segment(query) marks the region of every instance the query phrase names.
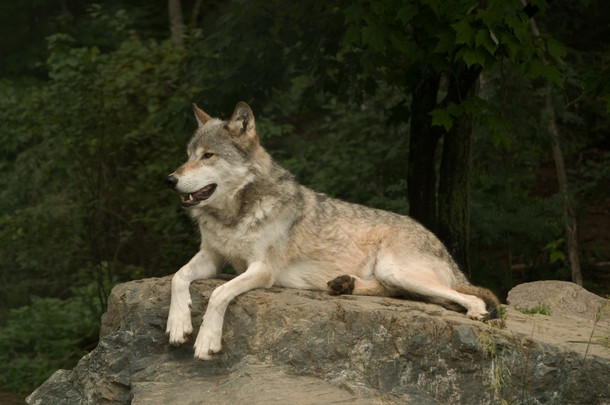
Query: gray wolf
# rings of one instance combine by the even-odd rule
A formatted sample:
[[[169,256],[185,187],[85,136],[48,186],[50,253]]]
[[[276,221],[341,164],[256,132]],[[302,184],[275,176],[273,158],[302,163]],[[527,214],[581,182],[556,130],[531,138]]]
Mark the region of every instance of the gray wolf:
[[[239,102],[229,120],[214,119],[193,104],[198,127],[187,147],[188,160],[167,178],[167,184],[181,195],[182,204],[198,224],[202,239],[199,252],[173,276],[171,284],[171,300],[166,330],[171,344],[177,345],[185,342],[192,331],[189,285],[194,280],[215,277],[226,263],[234,267],[239,275],[215,289],[211,295],[194,347],[196,358],[207,360],[220,350],[224,313],[229,303],[237,296],[253,289],[275,286],[292,288],[329,291],[335,294],[351,294],[385,296],[408,296],[464,311],[469,318],[484,321],[497,306],[499,301],[489,290],[471,285],[455,263],[442,243],[428,230],[411,218],[334,199],[298,184],[290,173],[275,162],[260,144],[252,110],[245,102]]]

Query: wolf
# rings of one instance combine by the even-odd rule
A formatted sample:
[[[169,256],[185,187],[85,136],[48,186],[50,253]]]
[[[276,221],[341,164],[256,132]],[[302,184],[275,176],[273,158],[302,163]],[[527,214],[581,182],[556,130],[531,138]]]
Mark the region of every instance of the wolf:
[[[276,163],[260,143],[252,110],[245,102],[239,102],[229,120],[213,118],[193,104],[198,127],[187,146],[188,160],[165,179],[168,186],[181,195],[181,203],[198,224],[201,236],[200,248],[191,260],[177,271],[171,280],[171,298],[166,331],[172,345],[184,344],[192,330],[189,285],[195,280],[215,277],[226,263],[234,267],[238,275],[212,291],[194,346],[194,358],[208,360],[221,350],[223,319],[228,304],[237,296],[253,289],[275,286],[291,288],[328,291],[333,294],[349,294],[415,298],[465,312],[467,317],[485,321],[500,303],[491,291],[471,285],[440,241],[428,230],[410,217],[341,201],[311,190],[297,183],[293,175]]]

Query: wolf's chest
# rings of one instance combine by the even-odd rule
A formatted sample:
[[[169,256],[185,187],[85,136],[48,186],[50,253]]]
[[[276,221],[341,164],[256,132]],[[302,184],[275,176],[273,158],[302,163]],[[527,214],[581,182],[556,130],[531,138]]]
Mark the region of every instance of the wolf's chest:
[[[236,267],[243,267],[255,260],[261,260],[281,232],[273,221],[241,221],[237,223],[225,224],[212,220],[202,220],[200,224],[202,243],[218,253]]]

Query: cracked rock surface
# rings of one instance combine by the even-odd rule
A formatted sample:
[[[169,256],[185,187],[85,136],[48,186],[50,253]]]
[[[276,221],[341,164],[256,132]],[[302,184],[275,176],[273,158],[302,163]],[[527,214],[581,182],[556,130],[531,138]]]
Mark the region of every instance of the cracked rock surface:
[[[602,316],[593,319],[572,314],[525,315],[515,310],[513,301],[507,308],[506,326],[502,329],[468,319],[462,315],[431,304],[383,297],[335,296],[322,292],[275,288],[251,291],[235,299],[227,309],[223,334],[223,351],[210,361],[194,360],[192,347],[205,307],[213,289],[225,281],[216,279],[194,282],[191,287],[194,335],[180,347],[169,346],[165,326],[170,300],[170,277],[134,281],[116,286],[110,294],[108,312],[103,316],[99,345],[71,370],[59,370],[26,399],[29,404],[324,404],[488,404],[506,402],[536,404],[610,404],[610,351],[607,340],[610,335],[610,320]],[[599,299],[595,305],[608,307],[608,300]],[[565,307],[566,294],[555,300]]]

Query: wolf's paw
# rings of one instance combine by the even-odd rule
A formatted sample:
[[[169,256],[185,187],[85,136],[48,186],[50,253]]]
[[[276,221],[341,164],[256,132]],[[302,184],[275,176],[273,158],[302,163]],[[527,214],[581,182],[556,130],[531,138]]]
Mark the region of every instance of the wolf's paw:
[[[170,309],[167,323],[166,332],[169,336],[169,343],[176,346],[184,343],[188,340],[188,336],[193,330],[190,313],[188,309],[185,311],[179,311]]]
[[[474,320],[480,321],[484,321],[488,319],[489,319],[489,313],[486,311],[468,311],[466,314],[467,317]]]
[[[352,276],[347,275],[343,275],[336,278],[332,280],[327,283],[330,289],[330,293],[333,295],[346,294],[352,294],[353,290],[354,290],[355,280]]]
[[[220,352],[221,348],[221,334],[217,333],[211,332],[202,328],[199,333],[195,342],[194,347],[195,350],[194,357],[198,359],[205,360],[209,360],[213,358],[213,354]]]

